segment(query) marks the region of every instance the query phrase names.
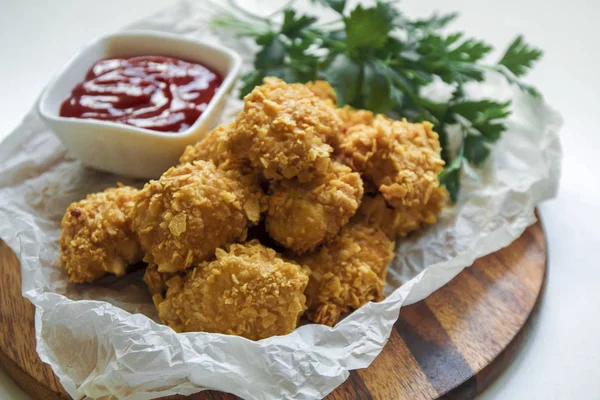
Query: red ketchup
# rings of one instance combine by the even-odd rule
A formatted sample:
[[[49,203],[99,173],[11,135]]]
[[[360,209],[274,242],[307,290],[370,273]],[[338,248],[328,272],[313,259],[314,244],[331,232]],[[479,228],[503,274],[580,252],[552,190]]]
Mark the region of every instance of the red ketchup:
[[[205,66],[172,58],[157,56],[139,56],[141,57],[115,58],[100,60],[92,66],[83,82],[79,83],[73,90],[70,97],[62,103],[59,116],[111,121],[147,129],[164,132],[180,132],[186,130],[199,118],[222,83],[222,76]]]

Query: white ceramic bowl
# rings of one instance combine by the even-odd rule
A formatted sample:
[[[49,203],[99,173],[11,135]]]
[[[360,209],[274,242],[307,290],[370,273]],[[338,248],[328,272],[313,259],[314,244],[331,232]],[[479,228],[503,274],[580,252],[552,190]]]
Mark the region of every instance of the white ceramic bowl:
[[[236,53],[221,46],[170,34],[146,31],[131,31],[110,35],[91,42],[76,54],[50,83],[42,95],[38,104],[38,111],[45,123],[60,139],[71,155],[90,167],[136,178],[156,178],[176,163],[187,145],[197,142],[205,133],[216,125],[224,108],[226,100],[236,81],[241,61]],[[176,133],[164,133],[107,121],[61,117],[59,113],[61,103],[69,97],[73,88],[82,81],[93,64],[102,58],[136,56],[155,55],[177,58],[206,65],[221,74],[224,79],[222,84],[199,119],[187,130]]]

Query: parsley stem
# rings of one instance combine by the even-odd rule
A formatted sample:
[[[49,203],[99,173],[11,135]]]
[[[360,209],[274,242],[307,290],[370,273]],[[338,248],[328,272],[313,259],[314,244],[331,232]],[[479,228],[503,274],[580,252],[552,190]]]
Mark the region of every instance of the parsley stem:
[[[322,41],[323,44],[327,44],[334,48],[335,52],[342,52],[346,50],[346,47],[344,43],[340,41],[323,37],[320,33],[315,31],[309,30],[305,30],[302,34],[306,37],[316,40]]]
[[[257,36],[263,33],[264,29],[262,30],[256,29],[255,25],[249,22],[240,20],[230,15],[227,16],[212,18],[211,23],[214,27],[215,26],[233,29],[237,32],[239,36]]]
[[[318,23],[319,24],[315,24],[316,27],[322,28],[327,27],[333,25],[337,23],[342,23],[343,25],[343,19],[339,18],[341,19],[335,19],[330,21]]]

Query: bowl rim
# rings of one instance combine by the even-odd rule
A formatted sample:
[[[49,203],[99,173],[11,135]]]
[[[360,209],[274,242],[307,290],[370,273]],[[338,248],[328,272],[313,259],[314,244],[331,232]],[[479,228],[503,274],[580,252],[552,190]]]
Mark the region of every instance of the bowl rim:
[[[217,43],[213,43],[178,34],[149,30],[127,30],[129,31],[118,32],[98,37],[88,42],[74,53],[73,55],[50,80],[39,99],[37,106],[38,113],[43,119],[60,123],[77,125],[82,127],[87,126],[99,126],[114,129],[116,128],[161,138],[181,138],[191,135],[214,111],[216,106],[226,94],[235,82],[241,67],[241,57],[233,50]],[[183,131],[177,132],[164,132],[147,129],[110,121],[57,116],[45,112],[44,108],[49,94],[63,75],[67,74],[76,62],[88,48],[109,40],[122,37],[165,38],[214,50],[228,56],[232,63],[221,85],[200,116],[190,127]]]

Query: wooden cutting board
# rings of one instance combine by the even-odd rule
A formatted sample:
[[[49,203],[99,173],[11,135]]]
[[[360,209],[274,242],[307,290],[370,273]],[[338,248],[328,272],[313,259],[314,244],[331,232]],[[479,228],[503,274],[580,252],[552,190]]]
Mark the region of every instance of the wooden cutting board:
[[[478,260],[448,284],[423,301],[403,308],[386,346],[370,367],[362,370],[352,371],[348,380],[327,397],[331,400],[366,399],[431,399],[441,397],[455,399],[468,399],[483,391],[510,362],[524,336],[543,289],[546,269],[546,243],[540,221],[526,230],[522,236],[508,247]],[[69,398],[49,367],[39,360],[35,348],[33,306],[21,296],[20,265],[13,252],[0,240],[0,363],[22,388],[36,399],[51,400]],[[181,399],[195,400],[218,399],[238,399],[232,395],[210,391],[188,397],[174,396],[168,400]]]

